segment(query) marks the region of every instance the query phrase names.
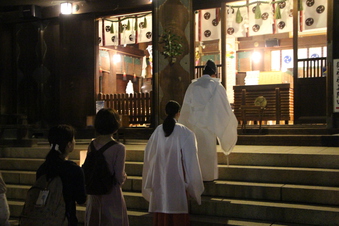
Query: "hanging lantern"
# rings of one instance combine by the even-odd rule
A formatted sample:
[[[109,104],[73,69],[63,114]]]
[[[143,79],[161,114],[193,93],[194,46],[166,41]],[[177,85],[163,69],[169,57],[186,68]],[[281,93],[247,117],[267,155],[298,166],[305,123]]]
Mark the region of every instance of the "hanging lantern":
[[[261,12],[260,5],[258,2],[257,5],[255,9],[255,19],[261,19]]]
[[[236,17],[236,23],[240,24],[243,20],[243,16],[242,18],[239,7],[237,10]]]
[[[125,71],[123,74],[123,80],[126,81],[127,80],[126,73]]]
[[[136,82],[137,81],[136,74],[134,72],[133,78],[133,82]]]
[[[298,11],[303,11],[303,9],[302,0],[298,0]]]
[[[123,25],[120,21],[119,26],[120,33],[123,33],[124,29]]]
[[[275,8],[275,12],[274,17],[276,19],[281,19],[281,16],[280,7],[278,3]]]
[[[130,20],[128,18],[128,22],[127,25],[126,30],[130,30]]]
[[[135,18],[134,30],[137,31],[138,24],[137,15]]]
[[[147,20],[145,15],[144,19],[143,28],[147,28]]]
[[[112,33],[114,33],[114,28],[113,23],[112,21],[110,29],[110,33],[114,34]]]

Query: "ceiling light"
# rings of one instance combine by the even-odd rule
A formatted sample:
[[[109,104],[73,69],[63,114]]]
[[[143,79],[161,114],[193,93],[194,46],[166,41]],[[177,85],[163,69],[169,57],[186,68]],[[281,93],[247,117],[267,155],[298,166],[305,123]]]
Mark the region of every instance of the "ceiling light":
[[[72,3],[66,2],[65,3],[61,3],[60,6],[60,10],[61,14],[72,14]]]

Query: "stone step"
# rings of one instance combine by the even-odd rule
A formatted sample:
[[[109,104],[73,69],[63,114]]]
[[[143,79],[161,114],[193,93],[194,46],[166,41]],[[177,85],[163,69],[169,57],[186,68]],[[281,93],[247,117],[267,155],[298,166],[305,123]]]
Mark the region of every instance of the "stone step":
[[[230,166],[226,165],[226,157],[219,151],[219,180],[205,184],[205,191],[203,195],[203,204],[199,207],[193,200],[190,205],[192,217],[191,221],[193,226],[206,225],[294,225],[339,225],[339,211],[337,207],[339,203],[339,181],[338,150],[321,147],[301,147],[237,146],[229,158]],[[19,217],[26,192],[35,181],[35,171],[42,163],[49,150],[47,144],[31,148],[8,149],[4,151],[0,147],[0,170],[8,187],[7,195],[12,209],[17,209],[10,217]],[[137,145],[126,145],[126,170],[129,178],[123,186],[124,195],[129,212],[131,225],[152,225],[151,215],[147,213],[148,204],[140,194],[141,186],[141,176],[145,143],[141,142]],[[71,159],[79,163],[79,152],[88,148],[85,140],[82,144],[78,145],[72,155]],[[78,210],[79,219],[83,219],[85,207],[79,205]]]
[[[30,147],[0,147],[0,158],[14,158],[35,159],[45,159],[45,158],[49,151],[49,146],[45,145],[40,145],[42,146]],[[126,145],[126,159],[136,161],[143,161],[144,151],[144,146],[146,145],[137,145],[139,146],[131,145]],[[80,158],[80,152],[83,151],[87,151],[87,149],[88,145],[76,145],[74,151],[69,155],[69,159],[74,161],[78,161]]]
[[[244,181],[252,182],[271,183],[294,184],[305,185],[326,186],[335,187],[339,187],[339,169],[328,169],[308,168],[286,167],[255,166],[228,165],[219,165],[219,180]]]
[[[339,151],[337,148],[321,147],[306,147],[284,146],[240,146],[235,146],[234,151],[229,156],[229,163],[233,165],[250,165],[273,166],[281,166],[294,167],[339,169]],[[5,158],[44,159],[49,150],[48,146],[45,145],[31,148],[22,148],[14,147],[0,148],[0,158]],[[126,161],[143,162],[145,144],[142,143],[138,145],[126,145]],[[71,154],[69,159],[78,162],[80,158],[80,151],[87,151],[87,145],[77,145],[75,149]],[[220,151],[218,151],[218,163],[222,165],[227,164],[227,157]]]
[[[308,168],[292,167],[251,166],[230,165],[219,165],[219,180],[241,181],[271,183],[295,184],[304,185],[327,186],[339,186],[339,169]],[[43,162],[45,160],[39,159],[0,158],[0,170],[5,171],[9,171],[14,168],[18,171],[36,171]],[[141,176],[143,164],[142,162],[134,162],[126,161],[125,168],[127,175],[132,176]],[[7,179],[4,175],[5,183],[13,183],[11,181],[17,178]],[[22,178],[19,176],[19,184],[22,183]]]
[[[45,158],[49,151],[49,147],[44,145],[45,146],[40,146],[27,148],[27,147],[23,148],[17,147],[4,147],[0,149],[0,157],[3,158],[20,158],[31,159],[29,158],[38,159],[45,159]],[[80,151],[85,151],[87,150],[87,146],[83,145],[81,146],[79,145],[75,147],[74,151],[70,154],[69,159],[74,160],[79,160],[80,156]]]
[[[314,146],[335,147],[339,147],[339,138],[338,134],[331,135],[315,134],[307,135],[303,134],[297,135],[290,134],[286,135],[258,135],[258,129],[256,134],[245,135],[241,134],[238,135],[237,145],[265,145],[288,146]],[[265,132],[263,129],[263,134],[265,134]]]
[[[310,186],[304,185],[283,184],[263,183],[241,182],[237,181],[225,181],[217,180],[217,181],[205,183],[205,190],[202,196],[214,197],[218,198],[222,197],[227,198],[253,200],[280,201],[285,202],[317,204],[322,205],[339,205],[339,187]],[[7,184],[7,195],[8,199],[17,200],[24,200],[26,196],[27,192],[31,185],[27,185]],[[142,181],[141,177],[137,177],[129,176],[122,188],[124,192],[141,192],[141,185]],[[134,208],[134,206],[130,206],[130,208]]]
[[[233,151],[229,156],[229,164],[236,165],[249,165],[270,166],[293,167],[316,168],[339,169],[339,150],[333,150],[336,151],[332,154],[321,154],[321,150],[316,155],[315,153],[309,154],[302,153],[298,154],[292,153],[280,153],[280,147],[271,147],[273,153],[265,153],[245,152],[239,152]],[[219,164],[227,164],[227,160],[225,154],[218,152],[218,160]],[[310,147],[305,147],[305,152],[307,152],[307,149],[315,149]],[[298,151],[302,151],[300,147],[298,147]],[[320,147],[317,148],[322,149]]]
[[[191,204],[191,212],[195,214],[206,216],[225,216],[233,218],[240,218],[238,217],[254,220],[263,220],[277,222],[282,222],[294,224],[326,225],[339,225],[339,216],[338,218],[339,208],[336,206],[325,206],[301,204],[278,202],[251,201],[247,200],[229,199],[207,197],[203,197],[202,205],[200,206],[193,202]]]
[[[236,181],[226,181],[218,180],[211,183],[205,183],[205,189],[203,196],[222,198],[244,199],[249,200],[261,200],[281,202],[298,203],[304,203],[324,205],[339,205],[339,187],[310,186],[306,185],[281,184],[263,183]]]
[[[128,210],[128,214],[130,226],[148,225],[152,225],[152,215],[150,214],[146,211],[142,211]],[[8,202],[10,207],[11,217],[12,218],[17,219],[18,222],[20,217],[20,216],[24,203],[23,201],[13,201],[9,200]],[[77,206],[77,217],[79,221],[79,225],[84,225],[85,213],[85,206]],[[15,225],[14,222],[13,225]]]
[[[243,219],[239,219],[224,217],[218,217],[206,216],[190,214],[190,219],[191,225],[198,226],[258,226],[309,226],[305,224],[289,224],[276,222],[262,221]],[[145,211],[128,210],[129,224],[131,226],[152,225],[152,220],[153,214]],[[84,225],[84,207],[77,207],[77,216],[79,221],[80,221],[78,225]],[[21,211],[20,202],[9,202],[12,204],[13,210],[17,210]],[[19,218],[17,217],[11,220],[11,226],[15,226],[19,225]]]
[[[277,183],[298,184],[307,185],[330,186],[339,186],[339,169],[328,169],[308,168],[286,167],[253,166],[229,165],[219,165],[219,180],[244,181],[254,182]],[[141,176],[142,168],[144,163],[138,162],[131,162],[127,161],[125,165],[127,174],[133,176]]]
[[[25,171],[36,171],[45,160],[43,159],[38,159],[28,158],[30,159],[24,158],[0,158],[0,170],[8,170],[13,169]],[[73,160],[75,163],[79,164],[79,160]]]
[[[194,201],[190,201],[190,208],[189,212],[194,216],[200,216],[204,219],[211,218],[219,218],[221,224],[228,225],[228,219],[233,218],[251,219],[251,222],[255,221],[278,222],[284,222],[289,224],[287,225],[295,224],[318,225],[339,225],[339,219],[338,215],[339,211],[339,208],[332,206],[325,206],[285,203],[273,202],[253,201],[233,199],[223,199],[203,197],[202,201],[202,205],[197,205]],[[151,225],[151,219],[150,214],[147,213],[148,206],[148,202],[144,200],[140,193],[130,193],[126,192],[124,196],[128,207],[131,202],[138,206],[137,210],[133,209],[129,209],[128,216],[133,218],[133,214],[136,212],[144,214],[138,215],[139,221],[139,225]],[[10,209],[12,217],[19,217],[24,203],[23,201],[15,201],[9,200]],[[77,215],[79,220],[82,222],[84,218],[85,206],[77,206]],[[147,223],[144,221],[146,216]]]
[[[2,174],[3,180],[4,180],[6,184],[27,185],[31,186],[35,181],[36,179],[36,172],[34,171],[27,171],[9,170],[0,170]]]
[[[264,148],[269,151],[265,153],[261,153],[263,146],[255,146],[247,147],[241,146],[236,146],[233,152],[229,156],[229,164],[236,165],[246,165],[275,166],[294,167],[315,168],[339,169],[339,150],[334,148],[330,150],[326,150],[326,154],[322,154],[323,147],[284,147],[268,146]],[[132,150],[128,149],[126,155],[126,161],[143,162],[144,156],[144,150]],[[218,151],[218,164],[223,165],[227,165],[227,159],[223,152]],[[299,154],[298,154],[292,152],[297,149],[298,149]],[[241,149],[246,149],[249,148],[246,153]],[[281,153],[284,152],[290,152],[292,153]],[[311,152],[307,154],[308,150]]]
[[[224,217],[215,217],[199,215],[190,215],[191,225],[196,226],[219,226],[223,225],[232,226],[309,226],[305,224],[298,224],[284,223],[264,221],[249,220],[243,219],[239,219]]]

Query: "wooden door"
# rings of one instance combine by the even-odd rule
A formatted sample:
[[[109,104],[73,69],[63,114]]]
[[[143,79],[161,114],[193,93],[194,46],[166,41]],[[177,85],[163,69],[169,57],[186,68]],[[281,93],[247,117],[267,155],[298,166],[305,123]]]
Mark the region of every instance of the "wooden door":
[[[299,59],[299,68],[297,78],[294,79],[295,84],[294,85],[294,124],[303,124],[326,123],[326,70],[325,72],[326,64],[326,58],[310,58],[306,59]]]

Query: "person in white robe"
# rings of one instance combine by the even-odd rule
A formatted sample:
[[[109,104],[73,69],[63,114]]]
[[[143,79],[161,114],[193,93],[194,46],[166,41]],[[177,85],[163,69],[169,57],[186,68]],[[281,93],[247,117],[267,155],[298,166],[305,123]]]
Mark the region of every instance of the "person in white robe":
[[[238,122],[232,110],[228,100],[225,88],[221,84],[220,79],[216,78],[217,68],[215,64],[212,60],[208,60],[205,66],[202,77],[197,79],[193,80],[186,91],[181,112],[179,119],[179,122],[186,126],[195,133],[198,144],[198,153],[202,175],[204,181],[212,181],[218,179],[217,138],[221,149],[228,158],[237,141],[237,130]]]
[[[204,189],[198,158],[196,140],[194,133],[183,125],[175,122],[179,115],[180,105],[174,101],[169,101],[166,106],[167,117],[162,124],[157,127],[151,136],[146,146],[144,154],[144,162],[142,176],[142,192],[143,196],[149,203],[149,212],[171,214],[186,214],[189,212],[187,194],[197,201],[200,206],[201,202],[201,195]],[[164,225],[164,222],[159,222],[154,225]]]

